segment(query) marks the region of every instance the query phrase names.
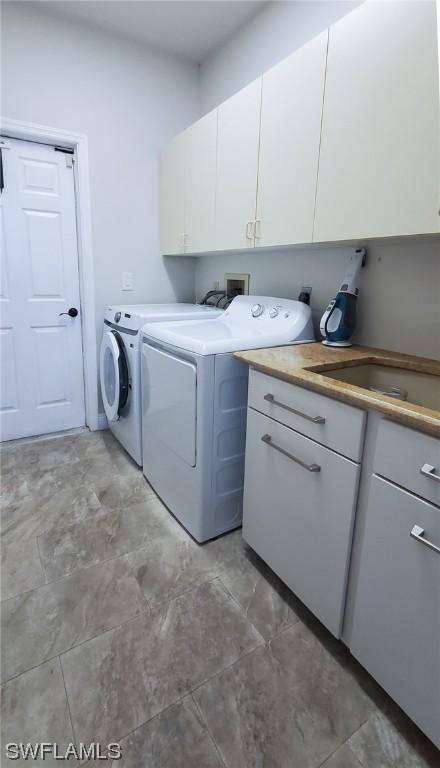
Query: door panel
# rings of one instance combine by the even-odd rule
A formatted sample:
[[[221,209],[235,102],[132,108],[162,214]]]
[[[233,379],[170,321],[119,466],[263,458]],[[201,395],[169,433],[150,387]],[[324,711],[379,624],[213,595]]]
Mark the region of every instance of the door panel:
[[[143,409],[146,437],[153,445],[158,442],[168,447],[192,468],[196,465],[196,416],[197,372],[195,364],[165,351],[143,344],[143,354],[146,360],[145,375],[143,373],[143,392],[144,402]]]
[[[9,140],[3,150],[5,188],[0,198],[2,222],[0,237],[2,266],[1,320],[2,336],[2,394],[0,410],[0,427],[2,440],[54,432],[81,426],[85,422],[81,321],[80,314],[75,318],[59,314],[73,307],[80,308],[73,168],[67,167],[65,154],[55,152],[52,147],[14,140]]]
[[[185,132],[185,216],[186,252],[193,253],[215,250],[215,197],[216,175],[217,125],[217,109],[198,121]]]
[[[256,245],[265,246],[312,242],[312,237],[325,73],[328,31],[320,35],[263,75],[258,185],[257,218],[259,222]]]
[[[440,747],[440,596],[440,554],[412,537],[410,533],[416,524],[425,530],[424,538],[440,547],[440,509],[373,474],[371,480],[363,539],[350,649],[352,653],[425,733]]]
[[[345,596],[354,515],[360,466],[249,407],[247,426],[243,523],[243,537],[250,545],[335,636],[340,637]],[[307,470],[307,466],[318,465],[319,470]]]
[[[21,162],[22,188],[23,192],[38,192],[46,194],[59,195],[59,183],[58,166],[56,162],[37,160],[23,157]]]
[[[66,342],[66,326],[53,326],[51,327],[40,327],[31,329],[33,333],[32,347],[34,355],[37,374],[35,383],[36,387],[36,407],[48,406],[55,403],[59,404],[68,402],[69,394],[68,375],[69,371],[68,346]]]
[[[63,288],[63,264],[60,257],[63,251],[60,213],[25,210],[23,212],[26,231],[26,240],[27,256],[30,268],[31,286],[30,300],[42,298],[62,298]]]
[[[3,206],[0,202],[0,301],[9,300],[9,291],[8,268],[6,254],[5,227],[4,226],[4,211]],[[0,195],[0,201],[1,199],[2,195]]]
[[[17,382],[17,370],[15,348],[14,330],[11,328],[2,328],[0,331],[0,342],[2,354],[1,377],[0,404],[1,412],[12,411],[16,410],[18,406],[17,395],[18,397]]]
[[[217,176],[216,195],[216,250],[223,250],[254,247],[253,236],[247,237],[247,222],[253,222],[255,215],[257,183],[260,108],[261,100],[261,77],[219,106],[218,114]]]
[[[317,195],[314,241],[324,241],[405,235],[439,231],[438,199],[439,147],[439,92],[435,2],[366,2],[330,28]]]

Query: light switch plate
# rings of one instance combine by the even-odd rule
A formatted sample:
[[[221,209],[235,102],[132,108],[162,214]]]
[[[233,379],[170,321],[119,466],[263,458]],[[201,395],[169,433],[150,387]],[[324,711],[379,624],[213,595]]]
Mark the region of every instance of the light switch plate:
[[[125,291],[129,291],[133,290],[133,273],[131,272],[122,272],[122,290]]]

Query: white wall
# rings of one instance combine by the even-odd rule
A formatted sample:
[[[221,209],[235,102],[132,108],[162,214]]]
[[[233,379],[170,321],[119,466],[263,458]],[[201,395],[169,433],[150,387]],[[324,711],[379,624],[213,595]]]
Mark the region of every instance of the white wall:
[[[440,242],[408,240],[397,243],[370,245],[368,263],[363,272],[356,339],[360,343],[394,349],[399,351],[440,358]],[[258,76],[360,3],[311,0],[307,2],[279,2],[270,4],[232,39],[201,66],[201,98],[202,112],[208,111]],[[247,272],[251,274],[250,293],[296,298],[302,285],[313,285],[312,306],[316,328],[329,299],[335,295],[342,279],[349,250],[339,247],[310,246],[280,251],[212,255],[200,258],[196,268],[196,290],[198,299],[218,281],[223,288],[225,272]]]
[[[335,21],[363,2],[363,0],[285,0],[267,4],[260,12],[221,48],[203,62],[200,69],[200,89],[202,114],[213,108],[287,56],[294,50],[318,34]]]
[[[363,271],[358,306],[358,322],[354,339],[357,343],[440,359],[440,241],[407,240],[369,245],[367,263]],[[311,305],[315,323],[315,331],[319,339],[319,320],[330,298],[335,296],[343,277],[351,248],[312,246],[293,250],[247,253],[230,253],[219,256],[206,256],[199,258],[196,274],[196,290],[198,299],[218,280],[223,288],[225,272],[250,273],[250,293],[291,298],[297,298],[302,285],[313,286]]]
[[[2,98],[1,111],[4,116],[87,134],[89,142],[96,297],[97,335],[100,339],[103,313],[106,304],[193,299],[194,285],[194,266],[191,260],[177,258],[164,260],[159,257],[158,150],[161,145],[196,119],[199,114],[198,67],[87,28],[55,18],[28,3],[3,3],[2,54]],[[121,270],[133,271],[134,292],[121,292]]]

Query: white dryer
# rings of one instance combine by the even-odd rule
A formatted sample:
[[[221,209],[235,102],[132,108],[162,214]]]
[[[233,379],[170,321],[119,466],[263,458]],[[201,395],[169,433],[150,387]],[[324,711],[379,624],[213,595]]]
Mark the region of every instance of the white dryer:
[[[138,465],[142,466],[142,448],[141,367],[140,357],[141,329],[146,322],[152,323],[178,320],[199,321],[219,316],[224,312],[215,308],[202,305],[175,303],[173,304],[155,304],[110,306],[106,309],[100,355],[100,378],[102,399],[109,426],[112,432]]]
[[[310,307],[302,302],[268,297],[238,296],[221,317],[200,323],[185,322],[148,324],[143,327],[142,360],[143,411],[143,466],[145,476],[170,510],[197,541],[202,542],[241,525],[246,427],[248,376],[248,366],[234,358],[233,351],[315,341]]]

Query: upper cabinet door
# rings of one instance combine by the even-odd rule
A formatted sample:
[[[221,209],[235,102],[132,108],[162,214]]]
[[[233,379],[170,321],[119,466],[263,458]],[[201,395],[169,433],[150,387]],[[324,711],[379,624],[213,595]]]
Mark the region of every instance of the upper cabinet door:
[[[335,24],[330,29],[314,234],[313,241],[322,241],[428,233],[439,231],[439,94],[435,2],[367,2]]]
[[[161,253],[166,255],[184,253],[184,239],[185,225],[184,214],[185,162],[185,134],[180,134],[164,147],[161,154],[160,171],[160,209],[161,231]]]
[[[256,245],[267,246],[311,242],[312,238],[324,86],[328,34],[327,30],[263,75],[257,209]]]
[[[205,116],[185,131],[185,250],[189,253],[212,251],[215,247],[215,194],[216,172],[217,128],[217,109]]]
[[[253,233],[256,203],[261,91],[261,77],[220,105],[218,112],[217,180],[216,197],[216,250],[222,250],[254,247]]]

